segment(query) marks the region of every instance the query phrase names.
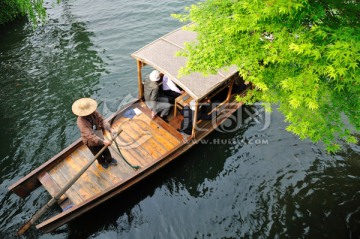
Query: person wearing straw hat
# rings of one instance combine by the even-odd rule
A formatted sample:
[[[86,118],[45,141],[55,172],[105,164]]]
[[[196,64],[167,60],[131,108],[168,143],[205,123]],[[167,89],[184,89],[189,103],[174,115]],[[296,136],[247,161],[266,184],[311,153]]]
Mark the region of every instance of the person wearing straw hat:
[[[111,142],[103,138],[103,130],[107,130],[111,133],[113,133],[108,122],[104,118],[97,110],[97,102],[90,98],[82,98],[75,101],[72,106],[72,112],[79,117],[77,119],[77,124],[79,129],[81,133],[81,137],[82,141],[90,150],[94,156],[102,149],[104,145],[110,146]],[[100,156],[97,160],[102,167],[106,169],[110,165],[117,165],[117,161],[112,157],[110,152],[107,147],[106,149]]]
[[[166,121],[166,119],[165,119],[169,112],[171,105],[170,103],[166,102],[159,102],[159,86],[161,79],[161,75],[159,71],[155,70],[153,70],[150,74],[144,81],[144,96],[145,102],[149,109],[151,109],[151,118],[155,118],[158,113],[160,117]]]

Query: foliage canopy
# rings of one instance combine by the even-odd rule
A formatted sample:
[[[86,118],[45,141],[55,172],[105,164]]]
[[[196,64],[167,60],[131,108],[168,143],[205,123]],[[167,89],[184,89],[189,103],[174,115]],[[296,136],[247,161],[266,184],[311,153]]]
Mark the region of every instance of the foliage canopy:
[[[38,24],[37,20],[44,22],[46,16],[46,12],[43,6],[43,0],[0,0],[0,25],[7,23],[12,21],[19,16],[27,15],[30,21],[32,22],[33,26],[37,26]]]
[[[333,152],[340,149],[342,140],[349,142],[357,142],[351,132],[360,130],[360,106],[359,51],[360,47],[359,16],[359,0],[220,0],[207,0],[187,8],[187,12],[182,15],[173,15],[183,21],[188,21],[196,23],[190,27],[198,33],[198,41],[194,43],[189,43],[181,54],[189,58],[186,67],[182,69],[181,74],[192,72],[215,73],[218,69],[232,65],[236,65],[241,75],[244,79],[253,83],[257,87],[248,96],[238,100],[248,103],[256,101],[268,102],[277,104],[289,124],[287,130],[296,134],[302,139],[308,138],[315,142],[321,141],[325,143],[328,151]]]

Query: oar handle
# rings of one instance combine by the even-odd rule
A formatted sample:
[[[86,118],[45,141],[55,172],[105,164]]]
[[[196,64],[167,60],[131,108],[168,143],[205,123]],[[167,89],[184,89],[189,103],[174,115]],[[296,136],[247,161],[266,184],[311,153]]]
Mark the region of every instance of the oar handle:
[[[104,146],[81,170],[58,192],[49,200],[47,204],[46,204],[32,216],[30,220],[21,227],[18,231],[16,235],[19,236],[24,234],[34,223],[36,221],[50,208],[54,205],[59,198],[72,186],[93,163],[108,147],[109,146],[104,145]],[[112,137],[110,142],[112,143],[118,136],[123,130],[122,130],[120,126],[119,128],[115,135]]]

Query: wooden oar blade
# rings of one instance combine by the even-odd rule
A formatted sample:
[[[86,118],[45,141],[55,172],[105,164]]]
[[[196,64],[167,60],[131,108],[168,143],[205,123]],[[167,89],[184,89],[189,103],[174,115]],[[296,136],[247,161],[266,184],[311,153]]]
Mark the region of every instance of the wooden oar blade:
[[[30,219],[27,223],[26,223],[17,231],[16,236],[20,236],[24,234],[31,226],[32,224]]]

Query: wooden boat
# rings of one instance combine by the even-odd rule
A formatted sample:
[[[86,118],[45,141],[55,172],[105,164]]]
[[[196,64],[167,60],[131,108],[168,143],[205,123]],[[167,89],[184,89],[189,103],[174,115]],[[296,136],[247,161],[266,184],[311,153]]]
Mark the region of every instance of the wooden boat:
[[[234,93],[233,86],[235,81],[239,81],[238,71],[233,67],[226,71],[219,71],[218,74],[205,77],[196,73],[181,78],[177,77],[179,69],[185,65],[186,59],[182,57],[176,57],[175,53],[183,49],[184,43],[196,40],[196,33],[180,28],[156,40],[132,54],[132,57],[136,59],[138,70],[139,98],[125,106],[118,112],[109,118],[113,129],[121,127],[123,131],[116,139],[118,150],[114,142],[110,149],[113,157],[119,161],[118,165],[103,169],[96,161],[57,202],[63,211],[37,225],[38,229],[48,232],[72,220],[127,189],[155,172],[178,157],[215,129],[242,105],[234,99],[239,92]],[[87,147],[79,139],[11,186],[9,190],[24,198],[40,186],[44,187],[51,196],[55,195],[65,184],[91,160],[93,156]],[[143,100],[143,88],[142,79],[143,71],[156,69],[167,75],[186,92],[177,98],[171,114],[166,122],[158,117],[152,120],[150,111]],[[205,98],[212,99],[221,97],[221,102],[213,110],[217,115],[212,120],[194,120],[192,135],[184,135],[178,131],[183,116],[177,111],[192,100],[196,102],[196,106],[193,119],[197,119],[199,105]],[[244,94],[248,86],[244,87],[240,93]],[[140,166],[138,170],[130,166]]]

